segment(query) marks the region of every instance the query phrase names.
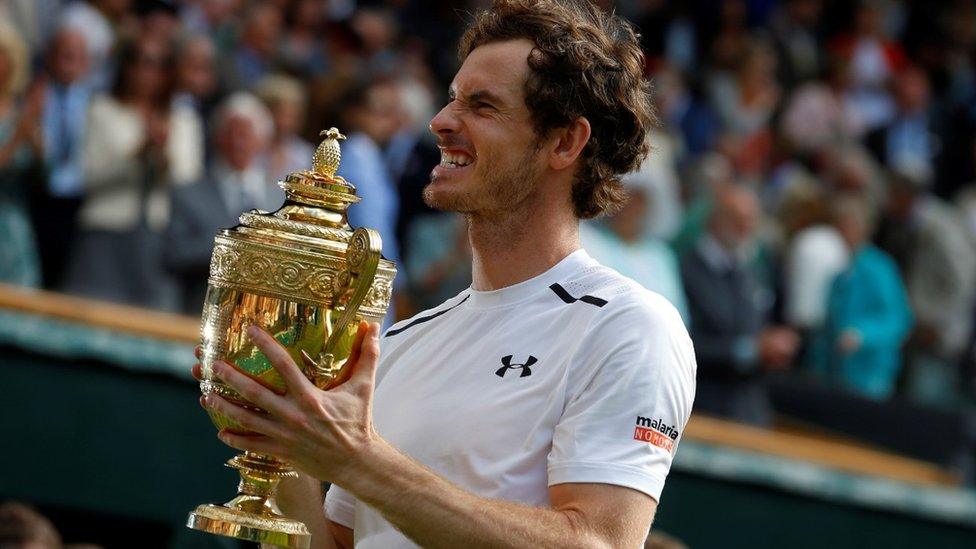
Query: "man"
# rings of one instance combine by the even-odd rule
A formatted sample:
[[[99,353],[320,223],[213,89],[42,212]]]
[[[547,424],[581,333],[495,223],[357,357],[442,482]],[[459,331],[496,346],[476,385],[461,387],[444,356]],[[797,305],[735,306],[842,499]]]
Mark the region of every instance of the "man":
[[[908,361],[904,388],[909,399],[923,406],[950,407],[959,402],[959,368],[972,328],[973,307],[976,302],[976,246],[968,233],[964,220],[955,206],[940,199],[931,193],[929,182],[924,173],[906,171],[893,174],[889,182],[884,229],[879,239],[882,249],[891,254],[899,266],[917,323],[907,348]]]
[[[691,332],[702,369],[698,387],[697,410],[757,425],[767,425],[771,419],[770,405],[763,379],[766,372],[786,369],[800,344],[797,334],[784,327],[767,327],[767,318],[773,301],[772,296],[752,268],[752,245],[760,211],[755,194],[747,188],[733,185],[719,190],[706,232],[685,256],[681,264],[682,278],[689,305]]]
[[[284,375],[290,388],[280,397],[222,362],[215,364],[215,374],[270,413],[259,416],[212,395],[202,403],[240,421],[252,434],[222,432],[219,437],[230,446],[281,456],[314,479],[332,482],[326,506],[327,522],[290,484],[282,492],[283,509],[309,523],[318,547],[462,546],[511,547],[640,546],[647,534],[675,448],[692,406],[695,366],[691,344],[677,311],[659,296],[595,263],[578,246],[578,221],[614,208],[621,200],[620,175],[637,167],[647,150],[644,138],[652,120],[642,55],[631,27],[585,3],[500,0],[474,22],[460,45],[463,63],[450,88],[451,100],[430,122],[443,154],[424,196],[434,208],[461,212],[468,218],[473,257],[473,286],[438,307],[393,326],[380,341],[378,327],[361,325],[348,382],[326,393],[314,389],[266,333],[254,327],[248,333]],[[314,494],[318,485],[305,483],[306,495]]]
[[[269,211],[276,210],[284,200],[284,194],[268,176],[264,165],[273,131],[273,124],[270,112],[257,98],[244,92],[238,92],[225,99],[218,107],[214,117],[213,141],[215,157],[208,169],[205,179],[194,184],[174,189],[172,196],[172,216],[166,240],[165,260],[167,267],[179,278],[182,292],[180,309],[188,313],[199,314],[205,293],[214,235],[218,229],[235,226],[241,213],[254,208]]]
[[[402,120],[399,91],[394,82],[389,80],[380,80],[354,86],[345,93],[341,102],[346,114],[341,118],[349,136],[342,148],[342,160],[338,175],[353,183],[357,189],[357,193],[363,200],[361,204],[349,210],[349,223],[354,227],[369,227],[378,231],[382,239],[384,257],[398,263],[402,272],[405,266],[400,262],[399,243],[396,237],[396,228],[399,206],[397,191],[382,149],[400,128]],[[395,305],[391,304],[386,319],[385,326],[396,317]],[[399,291],[404,285],[398,280],[394,288]]]
[[[89,64],[85,36],[81,30],[64,26],[53,36],[46,57],[47,74],[39,82],[44,88],[44,101],[41,122],[44,138],[44,153],[47,176],[46,185],[33,187],[32,214],[40,252],[44,287],[59,286],[75,230],[75,222],[84,191],[82,155],[88,108],[92,90],[88,83]]]

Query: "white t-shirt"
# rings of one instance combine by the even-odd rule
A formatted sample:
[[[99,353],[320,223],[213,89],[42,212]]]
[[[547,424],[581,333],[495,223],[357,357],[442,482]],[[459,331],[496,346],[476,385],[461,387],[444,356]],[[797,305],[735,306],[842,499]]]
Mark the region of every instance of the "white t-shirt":
[[[536,278],[495,291],[466,290],[437,307],[392,326],[382,337],[373,411],[376,431],[392,445],[460,488],[486,498],[510,500],[534,506],[549,506],[548,486],[564,483],[602,483],[629,487],[659,499],[677,445],[693,406],[696,368],[692,343],[677,311],[664,298],[594,261],[581,249]],[[357,547],[379,548],[415,546],[380,515],[335,484],[327,495],[325,507],[328,519],[354,529]]]

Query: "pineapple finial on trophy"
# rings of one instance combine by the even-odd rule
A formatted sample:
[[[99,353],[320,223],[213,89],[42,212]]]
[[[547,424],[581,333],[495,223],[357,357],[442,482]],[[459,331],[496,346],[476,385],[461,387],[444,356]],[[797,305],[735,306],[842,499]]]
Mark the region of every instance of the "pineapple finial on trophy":
[[[337,128],[333,127],[328,130],[324,130],[318,135],[326,137],[319,145],[313,155],[312,163],[314,171],[330,178],[334,177],[339,167],[341,155],[339,140],[347,139]]]

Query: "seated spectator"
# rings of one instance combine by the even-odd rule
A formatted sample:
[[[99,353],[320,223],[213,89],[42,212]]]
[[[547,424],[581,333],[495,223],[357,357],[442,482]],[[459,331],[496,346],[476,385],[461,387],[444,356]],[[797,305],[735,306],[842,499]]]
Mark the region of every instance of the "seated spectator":
[[[264,163],[273,131],[272,115],[259,100],[243,91],[226,98],[218,107],[212,122],[214,156],[203,179],[191,185],[175,188],[172,196],[173,212],[166,239],[165,260],[168,269],[175,275],[181,288],[180,309],[186,313],[199,314],[205,295],[214,236],[219,229],[237,226],[240,214],[253,208],[269,211],[278,210],[284,199],[284,193],[268,176]],[[302,167],[307,169],[311,164],[311,152]]]
[[[59,30],[52,38],[46,57],[46,73],[38,79],[45,88],[42,121],[44,140],[44,157],[47,174],[46,185],[34,186],[32,210],[35,232],[38,238],[44,287],[58,287],[61,283],[67,257],[74,239],[76,219],[84,191],[83,156],[83,141],[86,129],[87,113],[92,92],[89,80],[89,65],[84,34],[70,26]]]
[[[751,264],[752,245],[760,214],[757,197],[745,187],[731,186],[718,191],[706,231],[681,261],[681,274],[688,302],[691,329],[698,365],[698,382],[695,407],[697,411],[759,425],[769,425],[771,418],[770,402],[764,380],[766,372],[788,370],[798,347],[799,338],[792,329],[767,324],[772,304],[771,291],[765,287]]]
[[[103,549],[100,545],[81,543],[64,544],[60,534],[50,520],[28,506],[17,502],[9,501],[0,504],[0,546],[4,549]]]
[[[905,290],[896,264],[888,254],[868,243],[872,225],[870,208],[862,198],[849,195],[836,199],[833,206],[833,222],[852,254],[850,264],[834,281],[831,287],[824,325],[815,337],[810,358],[814,371],[829,384],[877,400],[884,400],[892,395],[901,365],[900,349],[910,330],[913,322]]]
[[[0,236],[0,282],[37,286],[42,282],[34,235],[29,218],[28,197],[28,183],[32,178],[30,174],[43,150],[42,135],[40,131],[43,100],[43,88],[35,85],[24,98],[24,90],[27,83],[29,67],[26,46],[13,28],[0,23]]]
[[[292,172],[308,169],[315,147],[300,136],[306,116],[306,93],[300,81],[283,75],[274,75],[265,78],[257,86],[256,93],[270,111],[274,122],[274,135],[271,142],[268,158],[268,173],[274,181],[280,180]]]
[[[125,44],[120,55],[120,68],[111,94],[93,98],[84,145],[85,195],[79,214],[78,240],[69,263],[65,288],[72,293],[138,305],[168,309],[175,307],[176,286],[163,268],[162,259],[163,233],[170,219],[169,194],[171,187],[188,184],[200,178],[203,143],[200,120],[190,107],[172,103],[173,76],[172,57],[166,44],[143,39]]]
[[[588,253],[602,264],[636,281],[646,288],[662,295],[676,307],[684,320],[688,323],[688,311],[677,260],[673,251],[663,242],[651,234],[647,228],[652,199],[649,192],[641,182],[635,182],[632,174],[623,179],[628,186],[629,197],[619,212],[608,219],[581,223],[580,236],[581,243]]]
[[[50,521],[28,506],[14,502],[0,503],[0,547],[15,549],[62,549],[63,546],[61,536]]]

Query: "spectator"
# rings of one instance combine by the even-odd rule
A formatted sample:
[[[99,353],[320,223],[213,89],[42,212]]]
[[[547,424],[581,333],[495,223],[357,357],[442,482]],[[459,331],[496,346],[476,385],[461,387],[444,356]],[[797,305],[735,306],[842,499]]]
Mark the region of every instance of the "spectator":
[[[132,0],[81,0],[69,4],[61,14],[61,25],[77,29],[85,34],[89,57],[91,64],[91,85],[98,90],[106,89],[112,81],[112,74],[117,69],[112,58],[117,41],[118,31],[128,13]]]
[[[824,63],[822,45],[820,41],[820,20],[823,0],[787,0],[774,16],[770,26],[773,42],[778,52],[779,66],[779,80],[788,89],[793,89],[797,85],[817,77],[820,73]]]
[[[63,549],[61,537],[51,522],[28,506],[14,502],[6,502],[0,505],[0,547],[16,549]]]
[[[221,87],[226,93],[250,88],[270,72],[276,59],[278,43],[282,26],[282,16],[278,6],[266,3],[252,4],[245,15],[239,44],[225,54],[219,65]]]
[[[309,169],[315,147],[300,136],[306,116],[307,100],[305,90],[299,81],[283,75],[275,75],[264,78],[257,86],[257,94],[270,111],[274,122],[274,135],[270,145],[268,173],[274,181],[284,179],[289,173]]]
[[[879,161],[893,170],[911,170],[926,178],[931,177],[934,172],[934,161],[939,148],[932,131],[930,116],[930,89],[927,75],[918,67],[906,67],[895,76],[893,84],[896,111],[892,120],[884,126],[866,135],[866,146]]]
[[[397,193],[382,151],[399,129],[403,117],[400,112],[398,90],[392,81],[376,80],[349,90],[341,104],[345,106],[345,125],[348,129],[348,137],[343,147],[343,159],[338,173],[356,186],[358,194],[364,201],[349,210],[350,223],[354,226],[372,227],[379,231],[383,240],[385,258],[397,260],[399,256],[395,230],[398,208]]]
[[[69,265],[66,288],[69,292],[116,301],[159,308],[174,308],[176,299],[176,287],[163,268],[161,252],[163,232],[169,221],[169,191],[171,187],[190,183],[200,177],[202,162],[202,133],[198,116],[188,107],[172,103],[174,80],[171,54],[165,45],[145,38],[124,45],[120,57],[120,69],[111,94],[95,98],[90,110],[84,153],[86,192],[79,215],[79,238]]]
[[[809,180],[790,189],[779,214],[783,226],[787,234],[785,281],[785,320],[803,335],[812,335],[823,325],[831,285],[838,274],[846,267],[849,260],[849,251],[841,235],[831,223],[828,208],[828,195],[818,182]]]
[[[839,142],[844,143],[851,142],[859,138],[863,132],[863,123],[859,118],[858,112],[846,101],[845,97],[850,83],[847,62],[834,55],[828,62],[825,80],[808,82],[795,90],[786,103],[779,124],[780,129],[797,152],[803,155],[812,156]]]
[[[886,241],[902,268],[909,298],[917,321],[910,345],[906,394],[917,403],[932,406],[951,406],[958,395],[959,381],[959,362],[967,345],[972,327],[973,308],[976,303],[976,247],[959,212],[950,204],[946,203],[927,192],[926,180],[906,174],[896,174],[891,180],[887,211],[889,232]]]
[[[764,379],[767,372],[787,370],[790,366],[799,344],[797,333],[788,328],[766,324],[773,304],[771,296],[751,267],[749,254],[759,219],[758,200],[752,192],[742,186],[730,186],[719,191],[708,225],[708,230],[682,260],[681,274],[688,301],[691,331],[698,363],[698,386],[696,396],[696,409],[700,412],[722,416],[757,425],[769,425],[771,418],[771,409]]]
[[[199,314],[206,290],[214,236],[219,229],[235,226],[241,213],[255,208],[267,211],[276,210],[284,200],[284,194],[268,176],[264,162],[273,133],[272,115],[260,101],[245,92],[238,92],[225,99],[217,109],[213,122],[214,157],[203,179],[191,185],[174,188],[172,197],[173,213],[166,238],[165,259],[167,266],[177,279],[181,288],[180,309],[188,313]],[[310,166],[311,158],[309,154],[305,167]]]
[[[889,255],[868,243],[872,224],[870,207],[863,198],[847,195],[835,200],[833,207],[833,223],[844,239],[851,253],[851,263],[834,281],[831,287],[824,325],[815,338],[811,351],[811,363],[816,373],[830,385],[876,400],[884,400],[892,395],[901,365],[900,348],[912,326],[912,315],[901,278],[895,263]]]
[[[840,56],[848,62],[852,84],[852,90],[848,97],[868,129],[872,130],[887,123],[893,114],[894,107],[886,87],[891,76],[905,65],[905,53],[900,44],[888,38],[883,25],[885,13],[883,3],[876,0],[860,0],[855,8],[852,32],[836,36],[828,45],[831,54]]]
[[[42,121],[44,140],[44,157],[47,170],[46,185],[35,185],[32,209],[35,233],[37,234],[45,287],[56,287],[61,284],[67,255],[74,240],[76,219],[84,191],[83,142],[86,129],[87,113],[92,93],[89,77],[89,63],[84,33],[70,27],[63,27],[53,37],[46,56],[47,74],[39,78],[39,84],[44,86],[44,99]]]
[[[318,0],[295,0],[287,14],[286,21],[288,29],[282,41],[281,50],[281,62],[284,68],[290,72],[306,77],[319,77],[326,73],[329,66],[325,45],[320,35],[325,16],[326,5]]]
[[[176,64],[177,76],[175,102],[184,104],[193,108],[205,120],[217,93],[216,54],[215,47],[210,39],[203,35],[187,36],[176,45]]]
[[[29,219],[28,184],[32,179],[30,173],[43,153],[43,138],[40,131],[43,101],[43,87],[35,86],[23,96],[28,77],[29,63],[26,46],[12,27],[2,24],[0,28],[0,236],[0,282],[37,286],[41,281],[35,238]]]
[[[409,283],[409,303],[403,303],[415,311],[426,310],[459,293],[471,284],[471,249],[468,237],[468,224],[462,215],[438,212],[418,216],[411,225],[407,243],[411,252],[405,261],[406,273]],[[411,314],[406,311],[400,311],[401,314]]]
[[[636,281],[646,288],[662,295],[675,306],[687,324],[689,315],[677,259],[673,251],[649,230],[649,223],[654,219],[650,214],[654,198],[646,180],[636,179],[632,174],[623,180],[628,186],[629,197],[619,212],[608,219],[583,223],[580,228],[580,239],[583,246],[597,261]]]
[[[399,244],[396,238],[396,226],[399,209],[398,195],[382,150],[399,130],[404,118],[399,105],[399,90],[392,80],[375,80],[370,83],[354,87],[348,91],[342,104],[346,110],[344,121],[349,133],[343,148],[343,157],[338,174],[345,178],[357,188],[357,193],[364,201],[349,210],[349,223],[355,227],[370,227],[379,231],[382,239],[384,257],[399,262]],[[392,312],[387,319],[396,318]]]

